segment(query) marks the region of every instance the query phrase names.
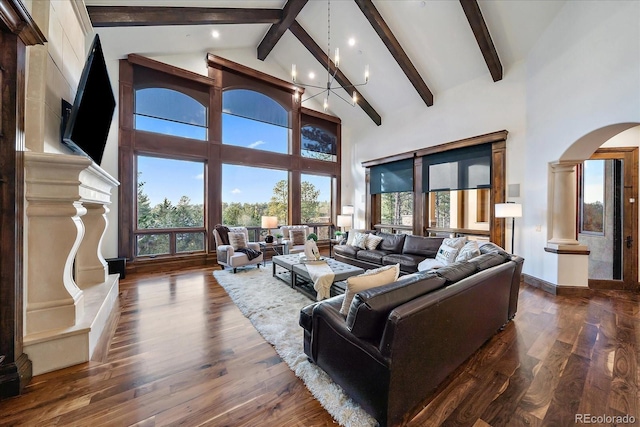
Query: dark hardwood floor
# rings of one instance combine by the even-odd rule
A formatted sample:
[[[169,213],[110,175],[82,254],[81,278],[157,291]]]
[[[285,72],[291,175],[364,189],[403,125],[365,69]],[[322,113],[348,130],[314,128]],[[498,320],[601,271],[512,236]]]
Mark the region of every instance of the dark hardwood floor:
[[[0,402],[0,425],[57,426],[158,426],[162,425],[209,426],[312,426],[335,425],[331,417],[234,305],[207,268],[171,273],[129,275],[120,285],[120,312],[111,331],[111,338],[90,362],[35,377],[23,395]],[[639,420],[640,351],[640,297],[634,292],[596,291],[591,298],[553,296],[535,288],[522,285],[517,317],[444,382],[412,421],[410,426],[572,426],[577,414],[620,416],[628,414]]]

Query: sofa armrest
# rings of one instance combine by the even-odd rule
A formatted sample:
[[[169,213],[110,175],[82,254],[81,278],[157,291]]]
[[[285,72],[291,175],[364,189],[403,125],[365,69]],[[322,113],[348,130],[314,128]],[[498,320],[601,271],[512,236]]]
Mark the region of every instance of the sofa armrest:
[[[313,343],[312,348],[314,353],[312,358],[317,359],[319,348],[328,355],[340,353],[339,348],[346,345],[351,346],[359,352],[368,355],[365,357],[373,359],[382,365],[387,365],[389,360],[382,356],[377,345],[373,343],[355,336],[348,328],[346,322],[346,316],[339,312],[340,307],[324,303],[314,305],[312,319]],[[319,336],[325,337],[326,341],[322,343],[316,343]]]

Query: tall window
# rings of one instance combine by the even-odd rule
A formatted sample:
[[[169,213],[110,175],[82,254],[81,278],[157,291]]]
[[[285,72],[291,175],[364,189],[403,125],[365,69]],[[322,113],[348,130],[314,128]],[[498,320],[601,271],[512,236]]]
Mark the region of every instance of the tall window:
[[[288,211],[288,172],[286,171],[236,165],[224,164],[222,170],[222,216],[224,225],[237,226],[259,227],[261,223],[261,216],[277,216],[280,225],[287,225]]]
[[[281,224],[302,224],[310,220],[315,233],[328,235],[336,209],[331,202],[339,196],[340,171],[340,119],[301,107],[294,97],[296,87],[290,83],[213,55],[207,57],[208,77],[137,55],[131,55],[120,63],[120,100],[122,104],[119,133],[119,182],[120,235],[118,242],[119,256],[126,256],[131,263],[172,258],[172,265],[215,260],[216,249],[212,229],[217,224],[248,227],[250,238],[261,238],[261,216],[277,216]],[[302,132],[301,127],[312,125],[322,130]],[[302,144],[303,132],[308,138]],[[301,151],[313,154],[307,158]]]
[[[205,251],[204,230],[204,163],[145,156],[138,155],[137,160],[137,175],[136,256],[152,256],[177,253]]]
[[[135,90],[135,107],[134,120],[136,129],[146,131],[200,140],[207,140],[207,108],[196,100],[185,94],[171,89],[154,87]]]
[[[252,90],[240,89],[232,89],[223,91],[222,130],[222,142],[226,144],[288,154],[289,142],[289,114],[280,104],[268,96]]]
[[[602,159],[584,161],[582,177],[582,203],[580,215],[580,232],[585,233],[593,233],[604,234],[605,212],[605,164],[606,160]]]
[[[428,218],[427,227],[430,232],[465,230],[476,230],[480,232],[490,231],[489,223],[491,176],[491,144],[482,144],[476,146],[447,151],[423,157],[423,189],[427,194],[426,198]]]
[[[382,225],[399,226],[404,226],[407,231],[412,229],[413,221],[413,158],[378,165],[373,167],[371,173],[371,194],[377,194],[379,198],[380,214],[380,221]]]

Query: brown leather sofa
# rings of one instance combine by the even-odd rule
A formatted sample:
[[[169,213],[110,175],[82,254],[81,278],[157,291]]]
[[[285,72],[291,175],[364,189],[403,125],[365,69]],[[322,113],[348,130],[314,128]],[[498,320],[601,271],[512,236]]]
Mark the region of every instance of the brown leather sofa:
[[[343,295],[312,304],[301,310],[300,324],[304,329],[304,350],[311,362],[319,366],[357,402],[383,426],[403,425],[421,410],[426,400],[440,383],[497,332],[515,315],[523,258],[495,250],[464,262],[452,264],[434,271],[407,275],[392,283],[358,293],[355,297],[347,316],[340,313]]]
[[[401,275],[418,272],[418,264],[426,258],[434,258],[444,238],[440,237],[426,237],[402,234],[393,234],[381,232],[370,232],[383,238],[375,250],[362,249],[346,244],[333,246],[334,257],[336,260],[367,269],[388,265],[400,264]]]

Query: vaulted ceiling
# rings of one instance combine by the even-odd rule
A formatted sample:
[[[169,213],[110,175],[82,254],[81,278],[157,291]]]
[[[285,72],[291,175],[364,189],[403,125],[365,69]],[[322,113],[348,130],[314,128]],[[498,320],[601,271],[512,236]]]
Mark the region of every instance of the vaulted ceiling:
[[[331,48],[340,47],[340,66],[336,80],[343,85],[363,83],[365,65],[369,65],[371,77],[367,85],[359,87],[359,109],[333,97],[329,111],[345,120],[379,126],[386,114],[400,109],[408,103],[422,109],[437,104],[439,93],[472,80],[483,78],[498,85],[514,64],[522,60],[563,5],[564,1],[449,0],[445,1],[387,0],[332,0],[331,5]],[[252,55],[280,71],[278,77],[288,79],[292,64],[296,64],[300,82],[324,86],[327,80],[326,59],[328,36],[327,1],[323,0],[180,0],[85,0],[93,24],[101,39],[107,58],[122,58],[131,52],[147,56],[190,55],[204,59],[206,53],[253,50]],[[347,98],[352,94],[340,89],[338,93]],[[221,35],[215,40],[211,34],[214,29]],[[347,43],[352,37],[356,41],[353,47]],[[309,89],[306,94],[312,95],[319,90]],[[308,76],[310,72],[316,73],[313,79]]]

